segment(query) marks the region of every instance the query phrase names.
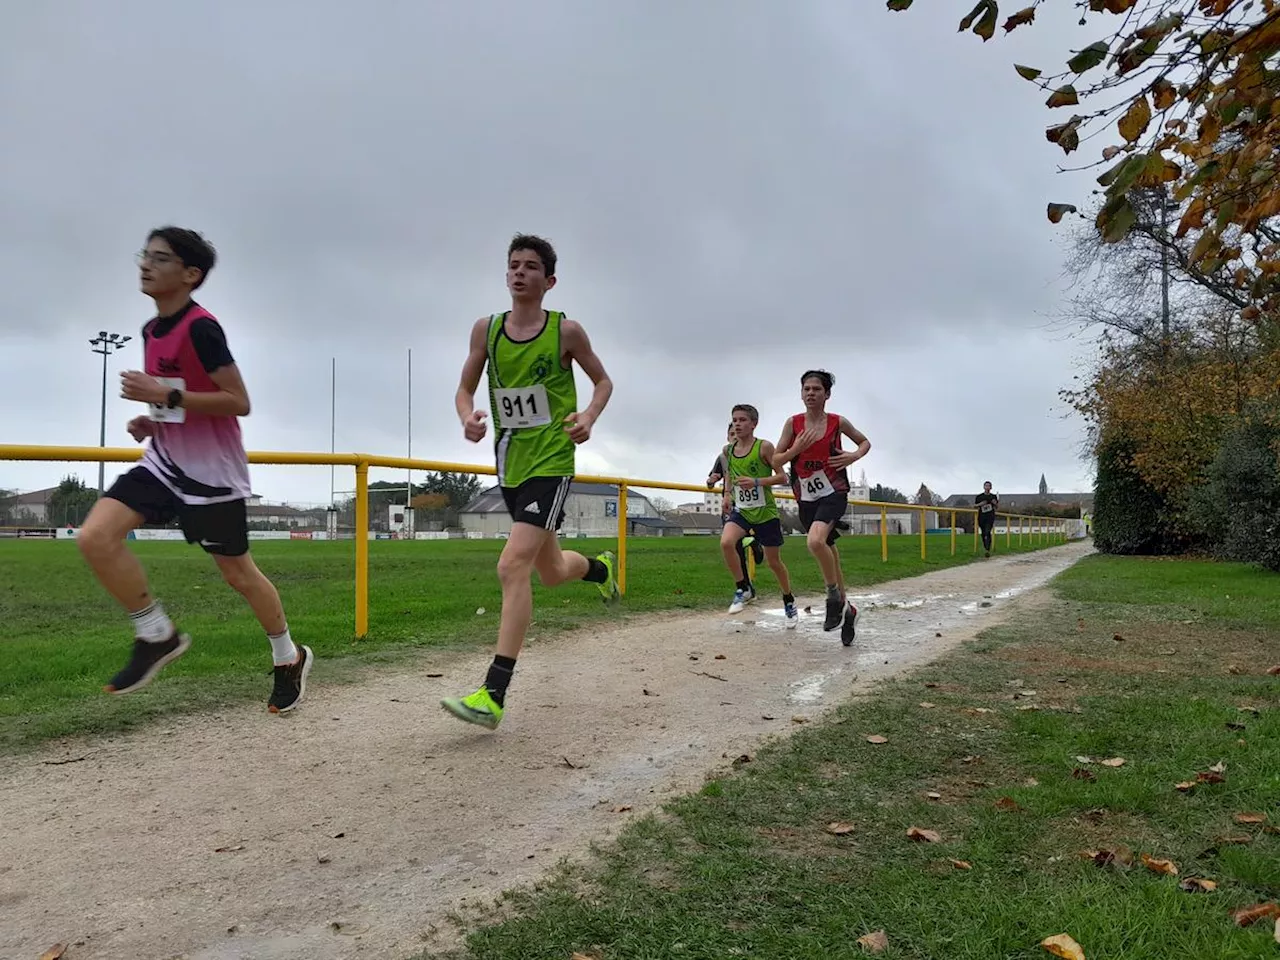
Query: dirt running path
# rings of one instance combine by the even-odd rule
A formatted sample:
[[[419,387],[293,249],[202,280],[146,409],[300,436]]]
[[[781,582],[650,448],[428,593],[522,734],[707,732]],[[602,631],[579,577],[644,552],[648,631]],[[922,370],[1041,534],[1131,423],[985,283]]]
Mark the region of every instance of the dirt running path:
[[[671,795],[697,786],[709,769],[722,769],[765,737],[793,730],[792,716],[820,713],[872,680],[921,664],[1007,615],[1022,595],[1091,551],[1088,545],[1074,544],[1041,553],[1001,558],[878,586],[862,596],[858,643],[848,650],[821,629],[818,612],[787,633],[770,596],[734,619],[724,614],[638,618],[627,626],[535,644],[517,674],[504,726],[496,734],[458,724],[437,707],[439,696],[471,689],[487,664],[489,652],[424,656],[417,668],[345,687],[315,686],[298,714],[278,719],[252,707],[162,723],[153,731],[25,756],[0,773],[0,957],[32,960],[57,940],[71,943],[67,958],[254,960],[400,960],[427,946],[426,933],[451,910],[538,876],[563,855],[574,855]],[[61,766],[42,762],[88,755]]]

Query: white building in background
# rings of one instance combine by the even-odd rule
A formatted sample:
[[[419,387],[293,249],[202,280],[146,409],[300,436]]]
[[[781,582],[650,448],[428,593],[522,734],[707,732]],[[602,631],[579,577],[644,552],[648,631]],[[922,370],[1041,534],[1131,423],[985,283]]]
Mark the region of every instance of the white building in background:
[[[561,531],[565,536],[614,537],[618,530],[618,486],[573,482],[564,505],[565,518]],[[496,484],[486,489],[459,512],[459,522],[466,534],[488,538],[510,534],[512,522],[500,488]],[[632,520],[646,520],[661,524],[663,518],[650,500],[641,494],[627,490],[627,517]]]

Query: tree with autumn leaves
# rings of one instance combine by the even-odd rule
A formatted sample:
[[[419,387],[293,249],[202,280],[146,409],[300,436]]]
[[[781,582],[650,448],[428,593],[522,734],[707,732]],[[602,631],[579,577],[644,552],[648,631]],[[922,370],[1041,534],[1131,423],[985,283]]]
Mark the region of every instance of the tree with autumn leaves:
[[[1047,124],[1045,138],[1070,156],[1088,141],[1101,148],[1082,168],[1097,168],[1100,200],[1086,209],[1068,199],[1047,204],[1050,222],[1087,216],[1096,246],[1117,248],[1117,254],[1101,254],[1117,283],[1112,297],[1086,286],[1080,320],[1105,327],[1099,361],[1084,385],[1063,395],[1086,417],[1099,469],[1096,514],[1099,546],[1119,552],[1162,552],[1199,542],[1224,555],[1280,565],[1249,550],[1265,535],[1257,518],[1280,515],[1280,269],[1280,6],[1275,0],[1069,0],[1080,14],[1082,43],[1064,51],[1062,66],[1014,64],[1017,76],[1042,88],[1049,112],[1068,114]],[[1037,0],[1002,17],[997,0],[980,0],[958,26],[986,41],[1034,25],[1038,9],[1068,0]],[[1132,294],[1154,276],[1163,280],[1163,305],[1154,323]],[[1169,295],[1170,274],[1197,295]],[[887,0],[889,10],[907,10],[913,0]]]

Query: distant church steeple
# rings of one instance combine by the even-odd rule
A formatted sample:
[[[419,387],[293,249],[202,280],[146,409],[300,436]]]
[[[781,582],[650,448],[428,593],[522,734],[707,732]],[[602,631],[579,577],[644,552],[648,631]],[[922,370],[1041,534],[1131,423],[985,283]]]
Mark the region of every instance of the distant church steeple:
[[[1039,482],[1039,494],[1044,495],[1048,494],[1049,491],[1045,476],[1043,472]]]

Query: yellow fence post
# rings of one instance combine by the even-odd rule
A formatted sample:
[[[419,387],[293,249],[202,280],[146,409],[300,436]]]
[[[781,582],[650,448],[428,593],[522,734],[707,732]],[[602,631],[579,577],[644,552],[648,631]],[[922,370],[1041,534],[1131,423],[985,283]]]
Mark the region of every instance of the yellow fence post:
[[[974,515],[973,544],[973,553],[976,554],[979,549],[979,535],[978,520],[979,514],[975,511]]]
[[[355,633],[357,638],[367,637],[369,620],[368,599],[369,521],[368,486],[368,475],[369,467],[366,460],[362,459],[356,463],[355,520],[355,582],[356,589],[355,606]]]
[[[920,522],[920,541],[921,561],[927,560],[926,532],[927,518],[924,509],[921,509],[919,514]]]
[[[880,525],[881,529],[881,548],[882,562],[887,562],[888,556],[887,523],[887,508],[882,506],[881,511]]]
[[[953,557],[956,553],[956,510],[951,510],[951,554]]]
[[[1018,517],[1019,527],[1019,546],[1021,547],[1023,543],[1024,522],[1025,518],[1021,515]]]
[[[627,529],[627,484],[621,481],[618,485],[618,545],[617,568],[615,574],[620,595],[626,593]]]
[[[1011,537],[1012,517],[1006,517],[1006,547],[1008,550],[1011,546]]]

